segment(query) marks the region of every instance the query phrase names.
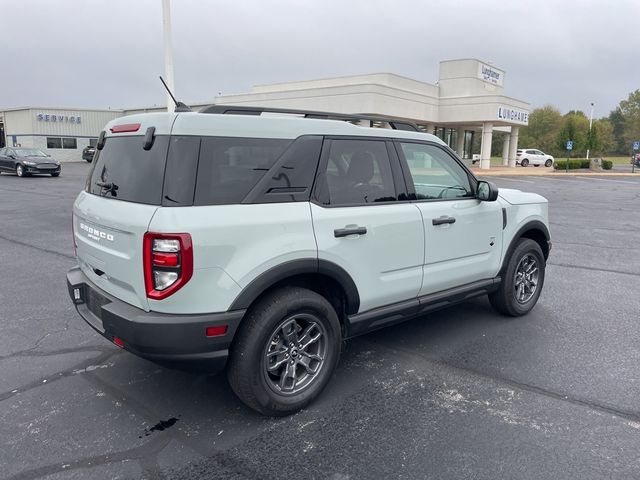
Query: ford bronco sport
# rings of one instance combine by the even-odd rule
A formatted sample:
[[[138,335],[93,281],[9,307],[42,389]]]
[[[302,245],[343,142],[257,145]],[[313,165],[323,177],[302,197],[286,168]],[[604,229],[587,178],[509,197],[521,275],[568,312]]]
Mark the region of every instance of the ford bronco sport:
[[[305,407],[324,389],[336,366],[343,340],[419,316],[431,311],[486,293],[497,312],[512,316],[527,314],[535,305],[541,292],[550,248],[547,201],[539,195],[506,189],[476,179],[459,158],[438,138],[390,120],[384,128],[368,128],[355,121],[267,116],[207,109],[198,113],[151,113],[119,118],[109,123],[101,134],[90,174],[73,207],[74,246],[79,264],[67,273],[68,291],[81,317],[105,338],[132,353],[161,364],[225,370],[232,389],[246,405],[266,415],[284,415]]]

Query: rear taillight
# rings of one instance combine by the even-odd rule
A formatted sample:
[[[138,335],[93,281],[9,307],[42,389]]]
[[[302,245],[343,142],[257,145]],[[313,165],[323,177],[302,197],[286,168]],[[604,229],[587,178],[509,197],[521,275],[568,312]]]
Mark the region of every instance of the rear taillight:
[[[148,232],[144,234],[143,247],[145,285],[148,298],[160,300],[169,296],[174,293],[189,281],[193,273],[193,253],[191,236],[185,233],[175,234],[169,234]]]

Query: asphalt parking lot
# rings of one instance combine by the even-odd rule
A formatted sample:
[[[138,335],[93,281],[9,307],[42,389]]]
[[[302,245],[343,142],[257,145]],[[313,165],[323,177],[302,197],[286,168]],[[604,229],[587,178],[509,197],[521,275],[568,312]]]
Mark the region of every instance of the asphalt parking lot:
[[[67,164],[59,178],[0,176],[0,475],[10,479],[215,478],[302,478],[333,479],[386,478],[486,479],[595,478],[640,478],[640,177],[571,176],[491,177],[501,187],[535,191],[549,198],[553,243],[544,290],[536,308],[526,318],[510,319],[497,315],[483,298],[350,341],[330,386],[310,408],[285,419],[259,417],[235,399],[223,376],[213,377],[164,369],[121,350],[93,332],[74,311],[67,293],[64,274],[74,263],[71,241],[71,205],[87,174],[88,164]]]

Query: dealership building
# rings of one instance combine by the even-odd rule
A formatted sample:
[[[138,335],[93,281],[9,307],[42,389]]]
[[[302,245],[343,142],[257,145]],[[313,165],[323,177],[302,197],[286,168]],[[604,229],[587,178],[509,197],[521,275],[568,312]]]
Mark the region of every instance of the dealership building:
[[[250,92],[217,96],[211,102],[191,105],[194,111],[209,104],[252,106],[322,111],[390,117],[415,123],[421,129],[440,137],[463,158],[479,158],[481,168],[490,168],[491,146],[494,136],[503,135],[503,164],[515,166],[519,127],[528,125],[529,103],[505,95],[505,71],[475,58],[440,61],[438,82],[432,84],[389,73],[381,73],[255,86]],[[80,161],[82,148],[95,142],[101,130],[107,122],[120,116],[142,112],[163,111],[162,107],[124,110],[100,110],[26,107],[0,110],[0,144],[36,147],[62,161]],[[480,151],[472,152],[473,138],[480,135]]]

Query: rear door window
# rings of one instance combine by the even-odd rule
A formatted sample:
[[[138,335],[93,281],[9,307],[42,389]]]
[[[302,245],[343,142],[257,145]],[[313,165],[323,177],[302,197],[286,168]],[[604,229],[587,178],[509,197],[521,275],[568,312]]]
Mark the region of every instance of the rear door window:
[[[367,140],[333,139],[329,145],[329,153],[325,169],[319,173],[319,182],[317,196],[320,203],[326,205],[362,205],[372,203],[388,202],[398,200],[391,166],[385,141],[379,140]]]
[[[124,137],[108,137],[105,141],[104,148],[96,152],[91,173],[88,180],[87,189],[89,193],[113,199],[145,204],[158,205],[162,204],[163,181],[169,140],[169,136],[157,136],[151,149],[147,151],[143,149],[144,137],[140,136],[128,136]]]
[[[292,141],[287,139],[272,139],[229,137],[204,137],[201,142],[194,205],[214,205],[240,203],[250,191],[275,163]]]

